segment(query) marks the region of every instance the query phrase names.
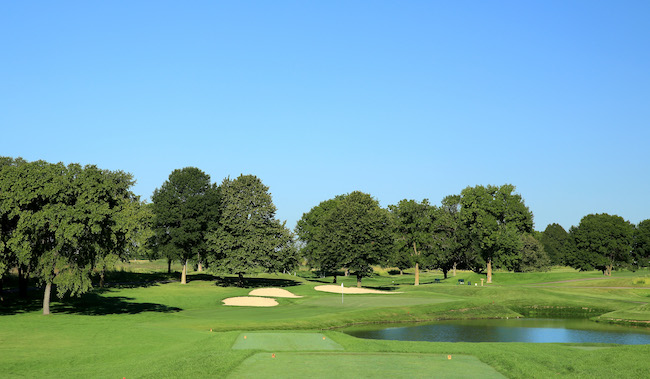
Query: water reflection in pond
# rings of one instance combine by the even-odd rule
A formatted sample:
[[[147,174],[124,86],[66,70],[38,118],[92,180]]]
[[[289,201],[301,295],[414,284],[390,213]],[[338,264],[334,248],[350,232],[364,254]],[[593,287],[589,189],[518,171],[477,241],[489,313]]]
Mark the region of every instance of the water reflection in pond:
[[[343,332],[360,338],[413,341],[466,342],[523,342],[546,343],[605,343],[628,344],[650,344],[650,329],[626,327],[615,325],[597,323],[587,320],[565,319],[523,319],[471,320],[462,320],[442,321],[431,324],[420,324],[402,325],[398,327],[374,326],[357,327],[344,329]]]

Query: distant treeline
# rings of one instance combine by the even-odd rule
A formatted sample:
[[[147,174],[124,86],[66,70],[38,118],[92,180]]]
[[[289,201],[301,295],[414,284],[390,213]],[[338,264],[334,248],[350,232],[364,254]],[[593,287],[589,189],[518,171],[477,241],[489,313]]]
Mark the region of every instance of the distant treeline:
[[[619,217],[605,214],[587,215],[567,232],[557,224],[550,225],[541,233],[533,230],[533,215],[513,185],[468,187],[459,194],[445,197],[437,207],[427,201],[403,200],[384,209],[371,195],[356,191],[323,201],[302,216],[294,233],[278,220],[269,190],[258,177],[247,175],[224,179],[218,186],[200,169],[192,167],[174,170],[153,194],[151,203],[144,202],[130,190],[134,182],[131,174],[86,166],[0,157],[0,300],[4,277],[12,270],[17,273],[20,293],[25,296],[29,280],[35,280],[44,287],[43,312],[49,313],[50,291],[55,288],[59,296],[82,294],[90,289],[93,275],[103,286],[105,272],[117,262],[135,258],[164,259],[182,262],[181,282],[185,284],[188,265],[215,273],[237,274],[241,282],[243,275],[258,272],[292,272],[302,263],[323,274],[337,276],[341,270],[356,276],[360,286],[362,278],[372,274],[374,266],[395,267],[401,270],[416,268],[415,284],[419,284],[419,269],[440,269],[445,276],[459,268],[485,272],[489,283],[495,268],[522,272],[544,270],[553,265],[566,265],[583,270],[599,269],[609,276],[614,269],[647,266],[650,253],[650,219],[634,225]]]

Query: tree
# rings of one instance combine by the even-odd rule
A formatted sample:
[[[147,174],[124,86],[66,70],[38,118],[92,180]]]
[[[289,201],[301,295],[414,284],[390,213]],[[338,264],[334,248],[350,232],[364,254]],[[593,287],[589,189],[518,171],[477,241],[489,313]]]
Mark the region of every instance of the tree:
[[[195,258],[200,265],[206,250],[206,234],[216,228],[219,218],[219,206],[220,198],[217,186],[210,182],[210,176],[199,169],[194,167],[187,167],[174,170],[160,188],[156,189],[152,197],[153,204],[155,243],[156,249],[166,255],[169,265],[172,259],[179,259],[183,266],[181,277],[181,284],[187,284],[187,267],[189,260]]]
[[[238,275],[240,285],[243,285],[243,274],[259,269],[269,272],[279,272],[293,269],[297,264],[297,252],[293,243],[293,235],[283,224],[275,218],[276,209],[273,203],[269,188],[262,183],[257,177],[250,175],[241,175],[235,179],[225,178],[220,187],[222,198],[220,209],[221,216],[218,227],[215,231],[208,234],[207,238],[211,253],[211,263],[221,270],[225,270]]]
[[[531,233],[533,229],[533,217],[530,211],[519,194],[514,193],[515,187],[508,183],[499,187],[490,185],[485,186],[468,187],[461,192],[460,202],[461,206],[460,217],[462,223],[468,232],[467,249],[476,249],[487,265],[487,283],[492,283],[492,264],[505,267],[512,267],[521,247],[519,235],[523,233]]]
[[[636,261],[638,266],[645,267],[649,266],[650,260],[650,218],[642,221],[636,226],[634,236],[634,253]]]
[[[343,257],[335,254],[336,252],[324,250],[325,242],[328,238],[323,229],[323,223],[328,213],[337,207],[341,197],[338,197],[324,201],[314,207],[308,212],[303,214],[302,218],[297,222],[296,229],[296,233],[298,237],[304,244],[302,252],[310,267],[318,269],[322,275],[333,275],[333,283],[336,283],[337,277],[337,270],[341,268],[343,264]]]
[[[434,258],[433,263],[434,267],[442,270],[445,280],[448,276],[448,272],[452,269],[454,277],[456,274],[456,270],[459,265],[467,266],[468,261],[467,250],[463,249],[462,239],[466,234],[462,228],[460,221],[460,195],[450,195],[443,199],[439,208],[433,208],[432,227]]]
[[[388,206],[394,220],[393,224],[395,232],[395,253],[393,256],[393,260],[398,266],[407,264],[411,267],[415,266],[415,278],[414,285],[419,286],[419,267],[429,256],[432,250],[433,239],[432,226],[433,221],[432,216],[433,208],[426,198],[419,203],[414,200],[403,199],[396,205]]]
[[[569,239],[569,235],[563,227],[556,223],[548,225],[542,234],[540,241],[543,245],[545,251],[550,259],[552,265],[565,265]]]
[[[1,208],[8,210],[7,218],[15,222],[15,227],[6,243],[6,247],[15,252],[17,264],[45,284],[43,303],[43,314],[49,314],[50,294],[54,284],[60,298],[68,292],[76,296],[91,289],[90,275],[98,258],[123,249],[126,242],[125,231],[117,225],[117,219],[125,200],[134,196],[129,189],[134,183],[130,174],[101,170],[94,166],[51,164],[41,161],[20,164],[11,170],[3,170],[2,193]]]
[[[521,240],[521,246],[520,259],[516,262],[516,266],[514,267],[514,271],[519,272],[530,272],[547,270],[551,263],[550,259],[544,250],[544,245],[531,234],[524,234],[520,236]]]
[[[632,258],[631,252],[633,240],[634,226],[620,216],[604,214],[591,214],[582,218],[579,225],[570,229],[570,234],[572,245],[572,253],[569,260],[569,264],[576,269],[585,270],[598,269],[602,271],[604,275],[610,276],[615,265],[625,265],[630,263]]]
[[[321,227],[324,235],[329,236],[323,241],[322,250],[332,253],[336,256],[343,257],[341,264],[349,269],[357,278],[357,286],[361,287],[362,278],[370,275],[373,271],[372,266],[386,261],[391,253],[393,245],[391,218],[387,210],[381,208],[378,202],[369,195],[361,192],[356,191],[342,197],[335,208],[326,213]]]
[[[151,205],[140,201],[138,197],[132,197],[124,199],[122,206],[122,211],[116,215],[116,227],[123,231],[126,241],[124,250],[109,251],[105,254],[98,257],[95,262],[95,270],[99,273],[100,279],[99,287],[103,287],[105,280],[105,274],[108,269],[114,267],[115,263],[144,256],[146,248],[147,242],[153,235],[152,225],[153,215]]]

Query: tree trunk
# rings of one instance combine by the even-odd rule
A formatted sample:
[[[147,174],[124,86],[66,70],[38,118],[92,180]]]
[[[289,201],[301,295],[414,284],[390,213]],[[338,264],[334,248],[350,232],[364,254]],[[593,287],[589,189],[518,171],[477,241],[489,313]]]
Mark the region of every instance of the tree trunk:
[[[43,302],[43,315],[49,315],[50,313],[50,298],[52,283],[48,282],[46,285],[44,293]]]
[[[487,264],[487,284],[492,283],[492,270],[491,259],[488,259]]]
[[[243,273],[238,273],[238,286],[240,287],[244,287],[244,282]]]
[[[606,275],[609,276],[611,276],[613,267],[613,264],[609,264],[607,267],[607,271]]]
[[[419,286],[419,264],[420,263],[416,262],[415,269],[415,282],[414,284],[415,286]],[[417,243],[413,242],[414,255],[417,257],[419,255],[416,248],[416,244]],[[417,261],[417,258],[416,259]]]
[[[347,268],[346,267],[345,274],[346,277],[349,276],[349,269]]]
[[[104,287],[105,281],[105,271],[103,268],[100,272],[100,278],[99,287],[102,288]]]
[[[3,277],[0,276],[0,301],[4,301],[3,296]]]
[[[454,262],[453,267],[453,275],[451,275],[455,277],[456,275],[457,264],[458,263]]]
[[[360,274],[355,275],[357,276],[357,287],[360,288],[361,288],[361,282],[362,278]]]
[[[403,276],[403,270],[401,269],[399,269],[400,276]]]
[[[333,282],[331,283],[335,283],[333,284],[337,283],[337,276],[335,273],[333,276]]]
[[[171,274],[171,268],[172,260],[168,258],[168,274]]]
[[[187,258],[184,262],[183,268],[182,269],[181,280],[181,284],[186,284],[187,282],[187,265],[188,261]]]
[[[444,279],[447,279],[448,275],[448,270],[446,269],[441,270],[443,271]]]
[[[203,267],[202,265],[200,253],[197,253],[197,262],[198,262],[197,266],[197,270],[198,272],[202,272],[203,271]]]

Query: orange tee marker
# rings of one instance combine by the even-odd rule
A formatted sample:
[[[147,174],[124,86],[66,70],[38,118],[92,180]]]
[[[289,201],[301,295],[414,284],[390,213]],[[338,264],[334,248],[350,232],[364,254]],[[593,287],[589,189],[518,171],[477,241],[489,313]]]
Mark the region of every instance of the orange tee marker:
[[[327,338],[324,336],[321,338],[324,340]]]
[[[247,336],[244,336],[244,339],[247,339]]]
[[[272,357],[273,358],[275,358],[275,354],[273,352]]]
[[[451,357],[453,356],[449,355],[447,356],[448,360],[451,360],[453,358]]]

